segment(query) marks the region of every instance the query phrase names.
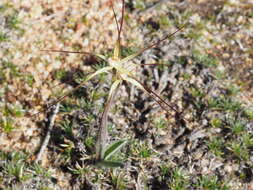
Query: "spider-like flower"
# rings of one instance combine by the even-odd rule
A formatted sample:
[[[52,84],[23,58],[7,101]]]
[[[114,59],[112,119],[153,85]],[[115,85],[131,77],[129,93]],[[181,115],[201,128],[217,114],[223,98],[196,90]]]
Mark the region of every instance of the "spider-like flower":
[[[123,81],[125,81],[148,93],[166,112],[168,108],[173,109],[176,113],[177,111],[175,108],[162,99],[158,94],[151,90],[135,78],[135,74],[134,70],[137,66],[144,65],[160,65],[158,64],[136,64],[130,61],[138,56],[147,50],[157,46],[162,42],[171,37],[179,31],[183,29],[184,25],[172,33],[167,35],[163,38],[145,48],[142,49],[135,53],[123,58],[121,56],[121,35],[123,23],[123,19],[125,7],[125,2],[126,1],[122,0],[122,5],[121,18],[120,23],[117,21],[116,14],[114,10],[112,1],[110,1],[110,5],[112,9],[114,14],[114,18],[117,26],[118,36],[114,49],[113,57],[108,58],[103,55],[99,54],[95,54],[87,52],[79,52],[59,50],[42,50],[45,51],[56,52],[85,54],[93,56],[103,60],[109,65],[102,68],[87,76],[87,78],[77,86],[69,92],[50,105],[54,105],[57,102],[61,101],[70,94],[82,86],[88,81],[100,74],[105,73],[112,72],[113,75],[112,80],[112,84],[109,93],[107,103],[103,112],[99,131],[98,136],[96,150],[97,148],[97,159],[102,160],[103,158],[105,147],[107,143],[107,137],[108,137],[106,125],[108,112],[118,88],[119,88]]]

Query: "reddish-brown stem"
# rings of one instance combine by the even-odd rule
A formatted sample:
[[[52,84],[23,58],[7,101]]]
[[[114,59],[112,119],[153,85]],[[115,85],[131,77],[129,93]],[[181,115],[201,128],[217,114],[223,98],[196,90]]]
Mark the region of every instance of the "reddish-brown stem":
[[[62,101],[63,100],[72,93],[79,89],[82,85],[83,86],[86,81],[85,81],[83,82],[82,82],[74,88],[68,92],[64,95],[59,98],[55,101],[54,101],[48,105],[49,106],[45,109],[41,109],[43,110],[37,112],[37,113],[31,115],[33,116],[43,112],[43,111],[48,109],[55,105],[56,104]]]
[[[164,37],[156,42],[150,45],[149,46],[142,49],[137,53],[140,54],[144,52],[149,49],[153,48],[157,46],[162,42],[169,38],[170,38],[178,32],[182,30],[185,26],[187,24],[185,24],[172,33],[169,34]]]
[[[168,66],[170,65],[166,64],[157,64],[153,63],[155,64],[136,64],[141,66],[143,65],[144,66],[161,66],[159,65]]]
[[[122,1],[122,11],[121,18],[120,27],[118,39],[120,40],[120,37],[122,30],[124,18],[125,5],[125,1],[123,0]]]
[[[89,52],[85,52],[73,51],[59,50],[50,49],[48,50],[41,50],[39,51],[52,52],[67,53],[73,53],[80,54],[84,54],[89,55],[96,56],[96,55]]]
[[[181,117],[181,113],[173,106],[168,103],[164,100],[156,93],[149,88],[145,85],[135,78],[134,78],[137,82],[141,84],[143,87],[150,95],[160,106],[163,109],[168,113],[170,114],[164,105],[165,105],[171,109],[175,112],[179,114],[182,119],[186,121],[190,121],[182,116]]]
[[[118,41],[120,37],[120,29],[119,24],[117,20],[117,16],[115,11],[114,8],[113,3],[114,2],[110,1],[110,5],[112,9],[114,15],[114,19],[116,23],[118,34]]]
[[[121,14],[120,27],[117,19],[117,16],[113,6],[113,2],[110,0],[110,5],[112,9],[114,15],[114,19],[116,23],[118,34],[118,38],[117,38],[120,46],[121,44],[121,34],[123,26],[124,17],[125,7],[125,2],[126,1],[122,0],[122,9]]]

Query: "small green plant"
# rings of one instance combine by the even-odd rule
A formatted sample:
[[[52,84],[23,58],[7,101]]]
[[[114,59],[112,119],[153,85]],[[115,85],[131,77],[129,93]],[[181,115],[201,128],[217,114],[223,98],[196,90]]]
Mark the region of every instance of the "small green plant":
[[[3,174],[7,176],[8,178],[16,180],[20,182],[26,181],[27,180],[33,176],[26,171],[27,166],[25,162],[26,157],[24,156],[26,155],[17,152],[13,152],[13,153],[7,155],[7,159],[3,167]]]
[[[168,174],[170,170],[170,166],[169,168],[168,164],[163,164],[160,166],[160,170],[163,176],[168,175]]]
[[[245,131],[245,127],[244,123],[240,122],[241,121],[236,121],[236,122],[232,124],[231,129],[234,134],[238,135]]]
[[[253,120],[253,110],[249,109],[245,109],[243,113],[244,116],[251,120]]]
[[[210,122],[213,127],[217,127],[217,128],[221,127],[223,123],[221,119],[217,118],[212,118]]]
[[[40,180],[38,184],[35,183],[33,187],[34,188],[38,187],[38,189],[50,180],[51,174],[51,172],[37,164],[26,163],[29,155],[27,154],[28,153],[12,151],[14,152],[6,152],[0,151],[0,160],[1,158],[0,166],[1,170],[0,174],[0,178],[1,188],[8,189],[20,189],[16,187],[22,185],[29,183],[30,183],[30,180],[35,180],[33,179]]]
[[[14,130],[15,128],[15,123],[13,119],[8,117],[4,117],[0,119],[0,125],[3,131],[7,133],[8,133]]]
[[[162,129],[166,128],[168,124],[167,125],[167,120],[163,118],[154,118],[154,124],[157,128],[161,128]]]
[[[249,148],[253,147],[253,135],[248,133],[244,133],[241,137],[242,142],[244,145],[245,146],[248,148]]]
[[[197,63],[201,64],[207,67],[213,67],[217,66],[217,60],[213,57],[212,57],[209,55],[203,54],[196,50],[192,52],[193,56],[193,60]]]
[[[171,184],[170,182],[169,187],[172,190],[187,190],[187,189],[189,185],[189,183],[186,175],[184,175],[182,170],[177,168],[172,172],[171,180]]]
[[[184,80],[190,80],[192,76],[192,74],[188,73],[183,73],[182,76]]]
[[[16,65],[13,63],[9,61],[3,61],[0,65],[0,71],[1,69],[0,76],[0,83],[5,81],[12,80],[15,78],[19,78],[20,79],[26,83],[30,86],[32,86],[34,82],[34,77],[30,74],[24,74],[21,70],[18,65]],[[0,37],[1,38],[1,35]],[[0,40],[1,42],[1,39]]]
[[[68,168],[73,174],[81,176],[85,176],[86,174],[90,172],[90,170],[89,166],[81,166],[78,162],[76,163],[74,168],[69,168],[71,167]]]
[[[199,97],[202,98],[200,97],[204,97],[205,94],[202,92],[201,91],[201,90],[195,87],[192,87],[190,90],[191,93],[193,97],[197,97],[195,98]]]
[[[211,152],[212,152],[217,156],[222,156],[224,154],[223,151],[222,152],[224,142],[223,141],[221,138],[216,137],[216,138],[211,139],[210,141],[206,142],[207,146]]]
[[[216,176],[212,177],[208,176],[203,176],[199,178],[198,183],[196,186],[196,187],[206,190],[230,190],[230,188],[226,183],[219,181],[218,180]]]
[[[10,14],[7,20],[7,26],[11,28],[12,29],[19,29],[20,20],[18,18],[18,14],[19,13],[15,12],[11,15]]]
[[[0,32],[0,43],[3,42],[7,41],[8,39],[7,35],[2,32]]]
[[[92,101],[96,101],[96,100],[100,99],[100,98],[105,96],[105,93],[103,93],[93,90],[95,91],[92,91],[90,96]]]
[[[11,76],[14,77],[21,77],[22,75],[18,67],[19,66],[17,66],[11,62],[4,62],[2,63],[2,67],[3,71],[5,69],[9,69],[10,71]]]
[[[226,76],[226,70],[216,70],[214,74],[217,80],[221,80],[225,78]]]
[[[127,185],[127,181],[124,177],[124,173],[123,172],[119,172],[115,170],[114,169],[111,173],[111,180],[113,185],[115,189],[120,190],[125,190]]]
[[[93,146],[94,148],[95,143],[95,139],[92,137],[87,137],[85,140],[84,145],[85,143],[85,146],[91,149],[92,149]]]
[[[76,104],[75,106],[70,100],[69,102],[67,98],[61,105],[60,107],[60,111],[62,112],[69,113],[75,108],[76,108]]]
[[[142,158],[147,158],[151,157],[152,153],[151,149],[146,146],[143,146],[139,151],[139,156]]]
[[[239,93],[241,89],[239,89],[241,88],[234,84],[229,84],[227,87],[228,95],[233,96]]]
[[[169,164],[165,163],[164,163],[160,165],[160,170],[161,174],[158,179],[160,182],[164,181],[166,178],[167,177],[169,176],[170,170],[171,168]]]
[[[61,128],[63,129],[67,136],[72,137],[73,135],[73,124],[70,120],[66,119],[62,121],[60,125]]]
[[[78,98],[77,105],[78,107],[83,109],[86,110],[92,110],[94,106],[94,103],[91,101],[84,98],[80,98],[79,100]],[[96,98],[98,97],[91,96],[91,100],[94,100],[92,99]],[[87,120],[89,120],[93,119],[91,118],[89,119]]]
[[[4,116],[8,117],[12,116],[13,117],[22,117],[24,115],[24,111],[20,105],[16,105],[14,104],[12,105],[8,104],[4,107],[3,111],[2,111]]]
[[[4,171],[9,177],[13,177],[19,181],[24,181],[30,177],[31,176],[25,175],[24,174],[24,170],[25,164],[22,162],[18,162],[14,163],[10,162],[12,163],[7,163],[5,167],[4,166]]]
[[[67,71],[64,69],[60,69],[58,70],[54,73],[54,77],[59,80],[63,80],[67,75]]]
[[[134,5],[136,9],[143,10],[145,9],[145,2],[142,0],[137,0],[136,2],[135,0],[135,5]]]
[[[88,124],[87,125],[91,123],[95,120],[95,116],[93,115],[87,115],[84,119],[84,123]]]
[[[195,32],[197,31],[194,29],[190,29],[188,33],[187,32],[187,37],[193,39],[197,41],[198,40],[203,36],[201,32],[199,31]]]
[[[249,158],[249,149],[248,151],[247,147],[245,147],[243,143],[239,141],[234,141],[229,144],[228,145],[229,149],[231,150],[235,157],[239,159],[239,161],[242,160],[248,160]]]
[[[169,27],[170,25],[171,24],[167,15],[161,15],[159,18],[159,23],[161,27]]]
[[[241,110],[241,103],[236,101],[231,100],[229,97],[219,96],[221,97],[213,98],[212,98],[208,100],[208,104],[209,108],[214,109],[226,111],[230,111],[234,112],[239,110],[240,108]]]
[[[29,86],[32,87],[34,83],[34,77],[33,76],[28,74],[29,75],[25,75],[24,78],[24,79]]]
[[[150,148],[146,142],[142,142],[134,140],[133,142],[132,140],[130,151],[131,151],[131,155],[136,157],[145,158],[150,158],[154,153]]]
[[[201,20],[196,20],[194,26],[194,28],[191,28],[190,32],[186,35],[189,37],[197,41],[203,38],[204,34],[203,34],[206,29],[207,24],[205,20],[199,19]],[[189,17],[194,13],[188,12],[187,14],[187,11],[185,17],[189,19]],[[205,55],[198,55],[199,57],[204,58]],[[200,53],[196,50],[193,52],[198,53]],[[210,58],[211,57],[207,58],[210,59]]]
[[[75,149],[75,145],[72,141],[65,139],[63,140],[65,141],[64,144],[61,144],[61,148],[62,147],[64,151],[62,156],[64,159],[66,163],[70,161]]]
[[[51,172],[42,167],[38,164],[33,164],[30,168],[31,172],[32,170],[34,174],[36,176],[38,176],[46,178],[50,178],[51,176]]]

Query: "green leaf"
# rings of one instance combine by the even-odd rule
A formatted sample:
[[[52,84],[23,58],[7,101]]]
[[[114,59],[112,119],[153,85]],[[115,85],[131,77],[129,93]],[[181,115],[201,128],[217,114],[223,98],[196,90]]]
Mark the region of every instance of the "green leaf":
[[[101,167],[107,167],[112,168],[119,167],[123,167],[123,163],[122,162],[112,161],[108,161],[102,160],[98,162],[95,164]]]
[[[115,142],[114,142],[107,147],[103,155],[103,160],[109,160],[109,158],[110,158],[124,146],[127,142],[127,140],[119,140]]]

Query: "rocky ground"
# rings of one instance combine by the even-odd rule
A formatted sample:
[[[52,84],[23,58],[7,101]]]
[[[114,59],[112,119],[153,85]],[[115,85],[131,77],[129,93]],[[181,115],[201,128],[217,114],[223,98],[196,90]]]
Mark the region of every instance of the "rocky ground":
[[[39,163],[34,162],[48,128],[48,119],[51,111],[46,107],[70,90],[77,86],[87,75],[106,65],[92,56],[40,51],[51,49],[97,53],[110,57],[117,37],[117,28],[113,18],[113,13],[107,0],[79,1],[30,1],[1,0],[0,5],[0,162],[0,189],[77,189],[109,189],[196,190],[249,190],[253,189],[253,73],[253,5],[251,1],[228,0],[206,1],[208,0],[179,1],[127,0],[122,38],[124,57],[154,42],[185,24],[184,29],[176,34],[173,39],[165,41],[155,48],[146,51],[132,61],[137,64],[165,64],[157,66],[139,66],[135,77],[158,94],[167,102],[177,108],[178,112],[163,109],[146,93],[126,83],[120,88],[109,115],[108,129],[111,141],[127,138],[128,144],[112,158],[123,163],[122,167],[115,168],[99,167],[89,161],[95,152],[95,143],[101,116],[111,83],[111,74],[102,75],[90,81],[61,102],[49,143]],[[114,5],[117,15],[120,16],[121,0],[115,0]]]

